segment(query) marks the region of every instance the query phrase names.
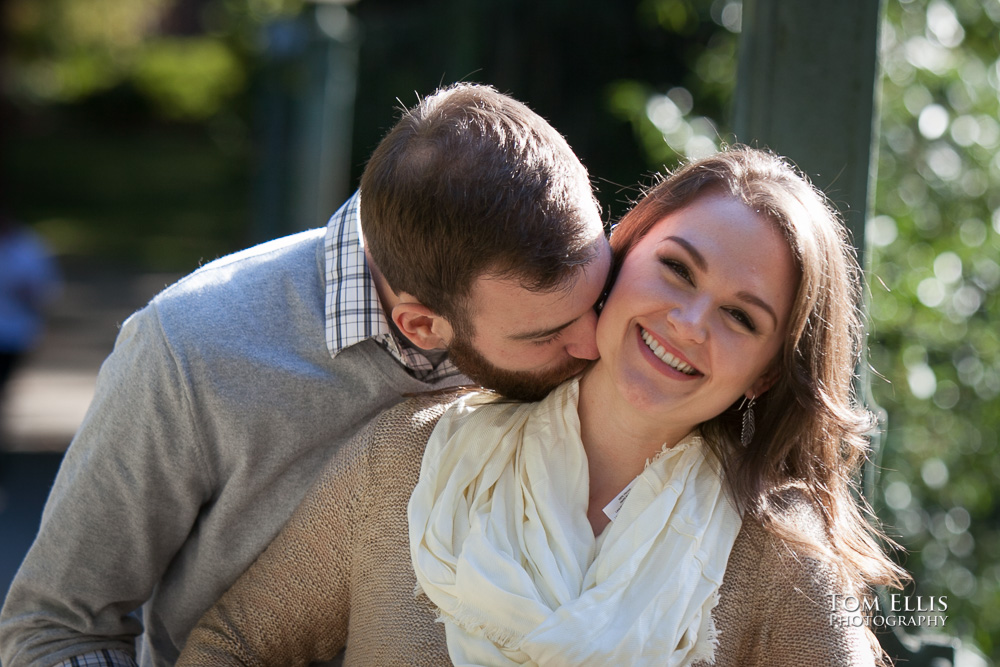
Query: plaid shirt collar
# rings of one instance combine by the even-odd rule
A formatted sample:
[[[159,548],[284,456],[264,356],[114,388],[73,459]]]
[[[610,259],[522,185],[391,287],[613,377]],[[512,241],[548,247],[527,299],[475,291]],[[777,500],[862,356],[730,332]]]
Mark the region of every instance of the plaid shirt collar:
[[[336,357],[343,349],[370,338],[379,343],[416,378],[425,382],[434,382],[460,373],[446,357],[436,367],[415,347],[400,345],[393,333],[379,300],[374,281],[368,269],[363,247],[360,216],[360,192],[356,192],[331,218],[328,224],[324,244],[326,283],[326,341],[331,357]]]

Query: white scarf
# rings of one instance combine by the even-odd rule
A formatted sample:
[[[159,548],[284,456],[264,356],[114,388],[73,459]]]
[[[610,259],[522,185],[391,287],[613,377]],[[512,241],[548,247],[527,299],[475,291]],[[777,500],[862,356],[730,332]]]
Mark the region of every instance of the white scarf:
[[[615,520],[595,539],[587,517],[589,476],[577,412],[578,380],[565,383],[538,404],[485,403],[476,397],[464,399],[444,414],[427,443],[419,479],[409,503],[409,538],[418,585],[441,611],[452,661],[457,665],[687,665],[699,660],[712,660],[717,639],[711,615],[742,518],[727,499],[719,477],[704,455],[701,438],[695,434],[654,457],[634,483]]]

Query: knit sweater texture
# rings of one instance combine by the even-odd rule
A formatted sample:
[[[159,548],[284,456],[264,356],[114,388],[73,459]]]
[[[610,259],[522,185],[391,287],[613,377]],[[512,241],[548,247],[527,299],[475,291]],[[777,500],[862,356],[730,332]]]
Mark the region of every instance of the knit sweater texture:
[[[383,348],[369,338],[330,357],[325,340],[323,228],[274,241],[215,261],[170,287],[124,324],[113,353],[102,366],[93,403],[63,462],[42,517],[39,533],[10,589],[0,620],[0,659],[5,667],[46,667],[69,657],[105,648],[133,651],[139,633],[138,662],[145,667],[172,665],[195,622],[275,537],[333,453],[379,412],[401,401],[402,395],[440,387],[417,381]],[[141,606],[141,621],[130,614]]]
[[[450,665],[444,631],[428,598],[416,594],[407,536],[407,502],[419,475],[425,443],[447,404],[446,396],[413,398],[376,418],[330,462],[278,538],[206,615],[192,633],[177,665],[207,667],[230,665],[306,665],[342,654],[344,665]],[[785,544],[750,519],[744,521],[729,560],[718,605],[713,612],[719,632],[715,666],[767,667],[872,665],[874,661],[869,634],[862,628],[830,625],[830,595],[844,592],[831,568]],[[785,499],[799,526],[821,536],[822,520],[799,492]]]

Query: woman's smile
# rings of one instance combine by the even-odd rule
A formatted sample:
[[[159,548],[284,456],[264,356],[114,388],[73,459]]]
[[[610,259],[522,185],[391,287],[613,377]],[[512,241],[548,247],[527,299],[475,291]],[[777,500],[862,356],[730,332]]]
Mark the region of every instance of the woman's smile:
[[[654,363],[654,367],[673,376],[677,374],[689,378],[694,378],[703,374],[692,365],[684,360],[680,352],[672,348],[668,352],[669,344],[660,342],[658,338],[644,328],[639,325],[638,330],[642,343],[661,363]],[[668,369],[662,369],[662,365],[666,365]]]

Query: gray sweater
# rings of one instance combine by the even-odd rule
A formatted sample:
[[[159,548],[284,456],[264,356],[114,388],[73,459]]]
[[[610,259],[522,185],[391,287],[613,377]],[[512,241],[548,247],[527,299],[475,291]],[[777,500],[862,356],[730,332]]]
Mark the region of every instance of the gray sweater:
[[[70,656],[106,648],[131,651],[137,634],[140,665],[172,665],[195,622],[273,539],[331,455],[377,413],[398,402],[404,393],[425,391],[456,383],[461,377],[432,386],[416,380],[383,348],[370,338],[331,357],[325,343],[323,228],[264,244],[211,263],[167,289],[124,324],[114,350],[101,369],[96,394],[82,426],[67,453],[47,503],[38,536],[13,583],[0,616],[0,659],[6,667],[53,665]],[[141,623],[130,614],[141,606]]]

